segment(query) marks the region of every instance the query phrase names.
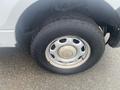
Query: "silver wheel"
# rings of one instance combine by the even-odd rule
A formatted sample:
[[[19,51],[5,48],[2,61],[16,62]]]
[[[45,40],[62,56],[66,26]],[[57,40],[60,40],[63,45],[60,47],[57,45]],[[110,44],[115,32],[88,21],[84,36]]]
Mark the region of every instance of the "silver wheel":
[[[47,46],[45,53],[47,61],[52,65],[59,68],[68,69],[75,68],[83,64],[87,61],[90,56],[91,52],[91,49],[89,45],[86,41],[79,37],[73,36],[63,36],[65,37],[61,37],[54,40]]]

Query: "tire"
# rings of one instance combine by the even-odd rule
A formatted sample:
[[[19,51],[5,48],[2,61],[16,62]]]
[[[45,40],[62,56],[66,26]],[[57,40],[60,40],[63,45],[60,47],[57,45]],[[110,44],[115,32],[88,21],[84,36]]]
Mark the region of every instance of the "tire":
[[[86,20],[68,19],[64,19],[62,20],[58,20],[50,23],[44,26],[34,39],[31,46],[31,53],[33,57],[34,58],[36,59],[40,66],[41,66],[53,72],[61,74],[72,74],[85,71],[86,70],[90,68],[99,61],[103,54],[105,49],[105,45],[104,36],[100,29],[99,31],[99,26],[91,21],[91,23]],[[48,60],[46,56],[46,49],[51,42],[57,38],[65,36],[70,36],[68,35],[72,36],[76,36],[81,38],[86,41],[89,45],[91,49],[91,53],[88,59],[82,64],[76,67],[72,68],[62,68],[52,65]]]
[[[120,16],[120,6],[117,10],[118,15]]]

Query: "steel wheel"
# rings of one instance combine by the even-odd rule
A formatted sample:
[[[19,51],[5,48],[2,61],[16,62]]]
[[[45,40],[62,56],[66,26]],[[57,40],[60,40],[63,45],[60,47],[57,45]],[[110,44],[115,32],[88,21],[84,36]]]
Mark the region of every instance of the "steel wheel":
[[[65,36],[58,38],[52,41],[47,47],[45,53],[47,59],[50,64],[58,68],[68,69],[73,68],[75,68],[83,64],[87,61],[90,56],[91,52],[91,49],[89,45],[86,41],[79,37],[75,36]]]

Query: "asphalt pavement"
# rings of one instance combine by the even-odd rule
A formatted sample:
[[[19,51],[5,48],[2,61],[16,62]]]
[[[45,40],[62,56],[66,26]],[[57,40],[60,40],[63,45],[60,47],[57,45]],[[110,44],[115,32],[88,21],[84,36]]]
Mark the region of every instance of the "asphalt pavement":
[[[17,48],[0,48],[0,90],[120,90],[120,48],[118,49],[113,49],[108,46],[107,45],[105,53],[103,57],[95,66],[88,70],[82,73],[80,73],[73,75],[66,76],[62,75],[54,74],[43,69],[39,67],[35,61],[36,60],[33,60],[31,56]]]

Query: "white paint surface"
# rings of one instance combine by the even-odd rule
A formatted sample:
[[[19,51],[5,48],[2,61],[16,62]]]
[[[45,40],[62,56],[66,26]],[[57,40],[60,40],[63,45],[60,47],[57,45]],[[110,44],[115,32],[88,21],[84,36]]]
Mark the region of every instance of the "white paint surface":
[[[15,29],[16,24],[19,18],[26,8],[27,8],[32,4],[38,0],[0,0],[0,29]]]
[[[0,0],[0,27],[4,22],[5,24],[5,22],[12,10],[14,8],[16,4],[19,0],[10,0],[12,1],[8,0]]]
[[[4,31],[6,32],[1,32],[0,30],[0,47],[15,47],[16,42],[15,37],[15,32],[12,30],[9,31],[8,29],[8,32]],[[2,31],[3,31],[3,30],[2,29]]]
[[[119,8],[120,6],[120,0],[104,0],[107,2],[115,9]]]

